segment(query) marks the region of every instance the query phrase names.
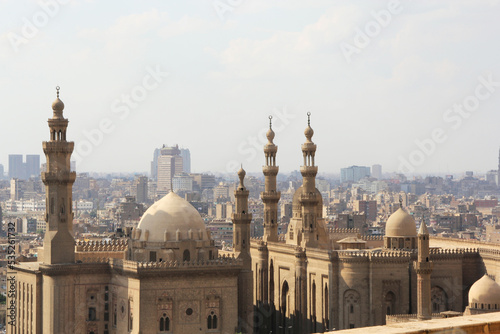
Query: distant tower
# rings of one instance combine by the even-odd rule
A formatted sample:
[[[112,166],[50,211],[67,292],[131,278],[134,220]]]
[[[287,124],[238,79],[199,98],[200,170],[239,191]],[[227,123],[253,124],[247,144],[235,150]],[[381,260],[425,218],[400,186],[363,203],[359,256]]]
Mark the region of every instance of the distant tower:
[[[188,173],[188,174],[191,173],[191,163],[190,150],[181,148],[180,150],[180,154],[183,160],[183,172]]]
[[[172,180],[175,174],[183,172],[183,160],[180,155],[180,151],[177,145],[173,147],[163,147],[160,152],[160,156],[158,158],[157,183],[157,194],[162,197],[166,195],[169,191],[173,190]]]
[[[266,162],[265,166],[263,166],[263,173],[265,177],[265,187],[264,192],[261,193],[261,198],[264,205],[264,232],[263,237],[264,241],[278,241],[278,202],[280,198],[280,192],[277,191],[277,184],[276,179],[279,169],[276,163],[277,146],[273,142],[275,135],[274,131],[272,129],[272,116],[269,116],[270,123],[269,124],[269,129],[266,134],[268,142],[264,147]]]
[[[248,200],[249,192],[244,185],[244,178],[246,173],[241,167],[238,173],[240,182],[235,192],[235,211],[232,216],[233,224],[233,248],[236,256],[243,261],[243,268],[241,273],[238,278],[238,313],[240,316],[240,322],[239,327],[245,333],[251,333],[253,329],[244,327],[253,323],[253,290],[252,261],[250,253],[250,224],[252,219],[252,215],[248,210]]]
[[[66,141],[66,132],[68,124],[68,120],[63,117],[64,104],[59,98],[59,87],[57,87],[57,99],[52,103],[53,117],[48,122],[50,130],[50,141],[43,143],[43,149],[46,156],[47,166],[47,171],[42,173],[42,180],[46,187],[46,231],[44,241],[43,263],[48,264],[74,263],[75,259],[75,243],[72,233],[73,226],[72,221],[73,217],[72,208],[72,186],[76,177],[76,173],[70,171],[70,159],[75,143]]]
[[[426,320],[431,319],[431,281],[430,277],[433,269],[433,264],[429,258],[429,234],[424,219],[422,220],[418,234],[418,262],[414,263],[414,267],[417,274],[417,316],[419,320]]]

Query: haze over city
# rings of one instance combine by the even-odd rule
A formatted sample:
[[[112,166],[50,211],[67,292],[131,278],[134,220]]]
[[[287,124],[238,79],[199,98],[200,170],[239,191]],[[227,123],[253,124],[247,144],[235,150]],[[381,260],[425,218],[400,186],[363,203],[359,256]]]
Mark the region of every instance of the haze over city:
[[[161,1],[106,3],[95,1],[58,1],[58,6],[46,7],[45,2],[0,0],[0,79],[2,119],[0,127],[0,164],[7,165],[9,154],[43,154],[40,142],[47,139],[46,119],[50,117],[56,86],[60,86],[66,115],[70,120],[68,140],[75,141],[78,172],[148,172],[154,149],[164,144],[190,148],[193,171],[234,172],[242,162],[248,172],[259,172],[264,160],[262,152],[269,115],[273,115],[275,142],[279,147],[277,162],[283,172],[297,170],[302,163],[300,150],[309,110],[317,148],[316,162],[322,173],[337,173],[345,166],[381,164],[385,171],[452,174],[469,170],[483,173],[497,167],[500,94],[499,44],[494,41],[500,28],[498,1],[361,1],[354,4],[348,1],[232,1],[190,1],[179,3]],[[402,166],[402,161],[408,162],[414,170]]]

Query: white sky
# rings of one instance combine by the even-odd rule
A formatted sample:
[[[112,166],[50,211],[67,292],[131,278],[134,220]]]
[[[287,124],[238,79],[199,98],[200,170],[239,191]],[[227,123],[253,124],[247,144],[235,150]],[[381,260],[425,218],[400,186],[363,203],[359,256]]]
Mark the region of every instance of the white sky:
[[[193,171],[227,171],[241,161],[248,172],[257,172],[264,162],[262,145],[269,114],[275,115],[278,162],[282,171],[297,170],[303,161],[300,147],[307,122],[306,111],[312,112],[313,141],[318,145],[316,160],[321,172],[337,174],[342,166],[382,164],[384,172],[399,170],[401,159],[412,160],[416,173],[450,173],[470,170],[481,172],[496,168],[498,162],[500,111],[500,1],[404,1],[392,5],[390,1],[265,0],[109,1],[58,0],[50,15],[44,13],[42,1],[0,0],[0,162],[8,169],[8,154],[43,154],[40,142],[49,138],[46,120],[51,116],[56,84],[61,86],[61,98],[66,105],[65,116],[71,121],[67,137],[74,141],[79,155],[77,171],[118,172],[149,171],[154,148],[176,143],[191,150]],[[434,131],[441,142],[423,147],[428,153],[419,153],[416,141],[428,142]],[[106,133],[92,143],[84,132],[95,132],[104,121]],[[121,101],[122,97],[133,94],[137,100],[131,108]],[[158,76],[159,84],[147,75],[157,70],[169,75]],[[468,105],[461,114],[447,109],[464,103]],[[499,84],[484,88],[479,77]],[[368,31],[372,36],[359,37],[359,31]],[[377,22],[374,13],[381,13],[382,24]],[[354,51],[347,57],[341,49]],[[251,146],[254,137],[258,150]]]

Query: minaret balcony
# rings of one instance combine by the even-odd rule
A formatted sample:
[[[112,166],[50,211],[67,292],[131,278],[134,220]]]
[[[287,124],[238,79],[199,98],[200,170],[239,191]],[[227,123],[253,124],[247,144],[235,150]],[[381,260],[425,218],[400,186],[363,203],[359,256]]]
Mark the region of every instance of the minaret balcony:
[[[43,150],[45,154],[57,153],[70,154],[72,153],[74,148],[74,143],[72,142],[60,141],[50,141],[48,142],[43,142]]]
[[[299,199],[300,203],[305,203],[314,204],[319,202],[319,200],[317,195],[314,191],[314,193],[301,193]]]
[[[76,177],[76,172],[69,172],[60,171],[56,172],[43,172],[41,173],[42,181],[46,184],[60,183],[61,184],[72,183],[75,181]]]
[[[279,168],[278,166],[263,166],[262,168],[264,176],[276,176],[278,174]]]
[[[234,223],[241,222],[245,222],[249,223],[252,219],[252,214],[250,213],[233,213],[232,220],[233,218]]]
[[[273,144],[269,145],[271,144],[266,144],[264,147],[264,152],[267,153],[277,153],[277,146]]]
[[[273,191],[263,191],[265,192],[261,192],[261,199],[266,203],[272,202],[276,202],[276,204],[279,200],[281,195],[281,192]]]
[[[318,166],[301,166],[300,169],[300,171],[303,177],[315,177],[318,171]]]

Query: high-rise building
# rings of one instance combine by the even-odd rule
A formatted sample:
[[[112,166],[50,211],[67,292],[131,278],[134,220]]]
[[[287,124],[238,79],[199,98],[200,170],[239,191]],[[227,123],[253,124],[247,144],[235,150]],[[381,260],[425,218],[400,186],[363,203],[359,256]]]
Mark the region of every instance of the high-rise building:
[[[151,163],[151,176],[152,180],[157,181],[158,173],[158,159],[161,154],[161,149],[155,149],[154,151],[153,160]]]
[[[173,190],[177,192],[178,191],[189,191],[189,192],[193,191],[193,177],[186,173],[177,173],[173,178]]]
[[[8,175],[10,179],[15,178],[21,179],[25,179],[25,172],[23,162],[23,156],[21,155],[9,155],[9,168]]]
[[[351,167],[341,169],[341,182],[356,182],[365,177],[369,177],[370,175],[370,167],[360,166],[349,166]]]
[[[0,165],[0,179],[3,179],[4,177],[4,167],[1,163]]]
[[[14,201],[19,200],[23,198],[25,187],[25,181],[16,178],[12,178],[14,179],[11,179],[11,188],[10,186],[11,200]]]
[[[371,175],[374,179],[375,178],[379,180],[382,179],[382,166],[378,164],[376,164],[372,166],[372,171]]]
[[[148,178],[145,176],[140,176],[136,178],[136,202],[139,203],[146,203],[148,200]]]
[[[191,162],[190,153],[189,149],[180,149],[180,154],[183,160],[183,171],[186,173],[191,173]]]
[[[173,189],[172,184],[172,180],[175,174],[182,172],[183,168],[183,161],[180,155],[180,151],[177,145],[174,147],[163,147],[161,150],[161,154],[158,159],[157,191],[157,195],[162,197],[166,194]]]
[[[26,155],[26,162],[25,166],[26,174],[25,173],[26,178],[39,178],[40,176],[40,155]]]

